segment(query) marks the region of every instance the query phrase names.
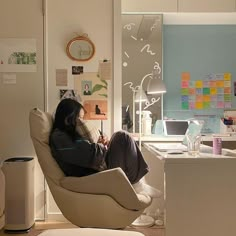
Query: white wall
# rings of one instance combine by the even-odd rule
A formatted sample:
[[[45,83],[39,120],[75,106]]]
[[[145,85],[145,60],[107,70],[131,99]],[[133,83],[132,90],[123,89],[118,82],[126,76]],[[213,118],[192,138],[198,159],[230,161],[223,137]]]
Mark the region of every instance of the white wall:
[[[98,0],[94,1],[90,0],[85,1],[79,0],[51,0],[47,2],[47,34],[48,78],[48,110],[51,112],[55,110],[59,100],[59,89],[74,89],[74,79],[71,73],[71,67],[78,65],[84,66],[84,72],[98,72],[98,61],[105,59],[112,59],[112,1],[106,0]],[[76,62],[67,57],[65,49],[68,41],[77,36],[78,33],[80,35],[86,33],[95,45],[95,54],[93,58],[86,62]],[[55,75],[56,69],[68,69],[68,86],[64,87],[56,86],[56,79]],[[110,130],[110,120],[104,122],[105,129]],[[109,101],[112,95],[109,94]],[[111,111],[110,105],[109,103],[109,111]],[[109,112],[109,118],[111,118],[110,114]]]
[[[122,11],[125,12],[181,12],[235,12],[236,10],[236,0],[201,0],[195,1],[197,0],[149,0],[147,1],[143,0],[122,0]]]
[[[113,1],[109,0],[48,0],[46,5],[47,9],[46,20],[46,43],[47,47],[48,97],[48,109],[50,112],[54,111],[59,101],[59,89],[74,89],[74,81],[73,76],[71,73],[71,67],[78,65],[84,66],[84,72],[98,72],[98,64],[99,60],[108,59],[112,59],[113,41],[112,33],[113,23],[113,15],[112,13]],[[94,57],[90,60],[86,62],[76,62],[71,60],[66,54],[66,43],[78,34],[82,34],[86,33],[94,44],[96,49]],[[64,87],[60,87],[56,86],[56,79],[55,75],[56,69],[68,69],[68,86]],[[110,81],[109,98],[108,106],[109,110],[108,116],[108,120],[104,122],[104,130],[109,136],[111,129],[112,109],[111,105],[113,101],[112,96],[112,81]],[[48,214],[57,215],[58,211],[50,195],[49,194],[48,209]]]
[[[7,71],[0,72],[0,107],[1,111],[0,120],[0,160],[15,157],[22,157],[27,156],[36,157],[36,156],[29,133],[29,112],[32,108],[37,107],[44,110],[44,81],[43,58],[43,21],[42,0],[24,0],[20,1],[14,0],[0,0],[0,38],[3,39],[9,38],[18,39],[36,39],[37,67],[37,72],[18,72],[12,71],[13,76],[16,78],[15,83],[9,84],[3,82],[4,75],[8,75]],[[35,213],[36,218],[43,218],[44,212],[43,204],[44,200],[44,181],[36,158],[35,159]],[[2,56],[0,51],[0,53],[0,59]]]

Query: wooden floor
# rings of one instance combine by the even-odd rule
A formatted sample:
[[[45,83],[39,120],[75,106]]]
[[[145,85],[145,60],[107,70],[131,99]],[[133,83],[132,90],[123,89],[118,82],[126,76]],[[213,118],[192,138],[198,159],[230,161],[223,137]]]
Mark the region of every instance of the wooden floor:
[[[23,233],[19,234],[13,233],[11,232],[10,234],[5,232],[3,231],[5,230],[0,230],[0,236],[36,236],[38,235],[45,230],[50,229],[60,229],[71,228],[75,228],[78,226],[75,226],[69,223],[61,222],[48,222],[44,221],[42,222],[36,222],[34,226],[32,227],[28,233]],[[136,227],[128,227],[123,230],[126,230],[135,231],[143,233],[146,236],[164,236],[164,229],[163,227],[153,226],[148,228]]]

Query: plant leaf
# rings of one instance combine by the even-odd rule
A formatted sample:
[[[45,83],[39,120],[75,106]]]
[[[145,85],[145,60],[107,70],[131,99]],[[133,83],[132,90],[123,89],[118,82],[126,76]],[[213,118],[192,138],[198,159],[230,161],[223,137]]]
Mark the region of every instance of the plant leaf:
[[[107,98],[107,94],[99,94],[99,95]]]
[[[102,80],[101,78],[101,82],[105,84],[106,90],[107,88],[107,86],[108,84],[106,80]]]
[[[105,88],[106,87],[100,84],[97,84],[93,87],[92,92],[93,93],[102,89],[103,88],[107,89]]]

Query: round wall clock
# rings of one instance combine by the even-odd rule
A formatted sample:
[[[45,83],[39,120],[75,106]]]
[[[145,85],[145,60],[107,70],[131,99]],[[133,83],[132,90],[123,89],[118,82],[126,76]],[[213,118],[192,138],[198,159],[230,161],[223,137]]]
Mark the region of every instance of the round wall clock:
[[[93,43],[88,37],[84,36],[78,36],[69,41],[67,45],[66,50],[68,57],[76,61],[87,61],[91,59],[94,56],[95,52],[95,47]]]

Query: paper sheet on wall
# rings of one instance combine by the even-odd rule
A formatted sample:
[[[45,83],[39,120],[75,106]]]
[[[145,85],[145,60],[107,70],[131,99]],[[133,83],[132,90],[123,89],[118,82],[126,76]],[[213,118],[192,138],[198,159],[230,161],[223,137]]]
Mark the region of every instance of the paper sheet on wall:
[[[111,74],[112,76],[111,69],[111,62],[109,61],[102,61],[100,62],[99,63],[99,67],[98,74],[99,72],[99,77],[104,80],[111,80]]]
[[[67,69],[56,69],[56,86],[67,86]]]

